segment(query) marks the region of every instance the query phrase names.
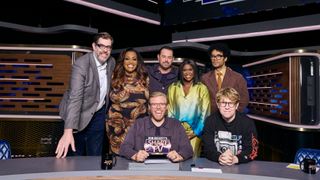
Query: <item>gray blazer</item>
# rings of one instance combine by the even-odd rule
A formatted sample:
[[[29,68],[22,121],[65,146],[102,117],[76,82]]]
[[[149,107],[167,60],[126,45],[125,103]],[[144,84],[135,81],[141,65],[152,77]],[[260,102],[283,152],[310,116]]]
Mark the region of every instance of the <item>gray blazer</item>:
[[[84,55],[77,59],[73,65],[69,88],[65,93],[60,103],[59,109],[60,113],[59,114],[65,122],[64,128],[68,128],[73,129],[76,131],[80,131],[84,129],[88,124],[93,116],[99,103],[100,95],[100,88],[99,77],[96,63],[93,56],[93,51]],[[110,56],[107,62],[107,80],[108,78],[107,94],[105,99],[107,106],[109,102],[109,95],[111,79],[112,74],[115,66],[115,62],[114,58]]]

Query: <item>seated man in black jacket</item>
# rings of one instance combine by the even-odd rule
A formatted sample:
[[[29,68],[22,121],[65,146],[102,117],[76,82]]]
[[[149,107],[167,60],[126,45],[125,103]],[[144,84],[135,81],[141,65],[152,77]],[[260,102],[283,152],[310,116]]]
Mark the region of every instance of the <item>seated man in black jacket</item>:
[[[252,160],[257,156],[258,150],[258,145],[257,134],[254,122],[244,114],[237,112],[237,109],[239,105],[240,96],[236,90],[232,88],[226,88],[220,90],[216,95],[216,101],[219,111],[211,115],[206,119],[203,132],[203,139],[204,147],[203,152],[206,158],[210,160],[218,162],[222,165],[229,165],[229,166],[234,164],[248,162]]]

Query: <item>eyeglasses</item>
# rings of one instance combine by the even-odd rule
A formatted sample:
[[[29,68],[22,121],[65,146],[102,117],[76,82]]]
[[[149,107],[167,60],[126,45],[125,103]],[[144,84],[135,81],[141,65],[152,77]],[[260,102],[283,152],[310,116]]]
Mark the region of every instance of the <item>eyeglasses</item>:
[[[219,102],[221,108],[222,107],[226,107],[228,104],[228,107],[232,108],[235,107],[236,103],[237,102]]]
[[[224,56],[219,54],[218,55],[214,55],[216,56],[212,55],[209,57],[212,59],[220,60],[223,59]]]
[[[104,46],[106,45],[96,43],[96,45],[99,49],[104,50],[108,50],[109,52],[112,48],[112,46]]]
[[[168,104],[164,103],[150,103],[150,106],[153,108],[159,107],[158,106],[162,108],[166,106]]]

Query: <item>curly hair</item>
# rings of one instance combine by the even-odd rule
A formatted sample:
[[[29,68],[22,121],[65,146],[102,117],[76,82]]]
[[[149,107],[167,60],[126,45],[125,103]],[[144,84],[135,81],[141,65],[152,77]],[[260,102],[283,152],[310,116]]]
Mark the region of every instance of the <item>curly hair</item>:
[[[216,44],[211,44],[209,48],[208,49],[208,54],[210,57],[213,50],[221,51],[223,54],[223,56],[229,58],[231,54],[231,53],[230,49],[228,45],[224,43],[214,43]]]
[[[137,66],[136,70],[135,70],[137,74],[136,79],[142,83],[142,85],[148,88],[147,85],[147,72],[146,72],[144,64],[143,59],[139,52],[133,48],[128,48],[126,49],[120,53],[117,63],[117,64],[113,73],[112,80],[112,85],[111,83],[112,88],[116,89],[120,89],[124,84],[125,78],[125,73],[124,62],[125,54],[128,52],[135,52],[137,56]]]

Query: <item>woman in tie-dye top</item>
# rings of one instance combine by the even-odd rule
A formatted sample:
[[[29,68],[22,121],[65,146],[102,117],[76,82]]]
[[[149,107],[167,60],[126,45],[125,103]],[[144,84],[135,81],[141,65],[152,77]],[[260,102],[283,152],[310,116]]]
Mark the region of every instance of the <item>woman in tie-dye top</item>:
[[[201,137],[205,118],[210,115],[210,99],[209,92],[206,86],[199,81],[197,66],[193,60],[186,60],[180,65],[179,70],[180,73],[178,81],[170,85],[168,89],[168,100],[169,104],[168,111],[168,116],[180,120],[185,129],[188,136],[192,145],[195,157],[200,155],[200,149]]]

